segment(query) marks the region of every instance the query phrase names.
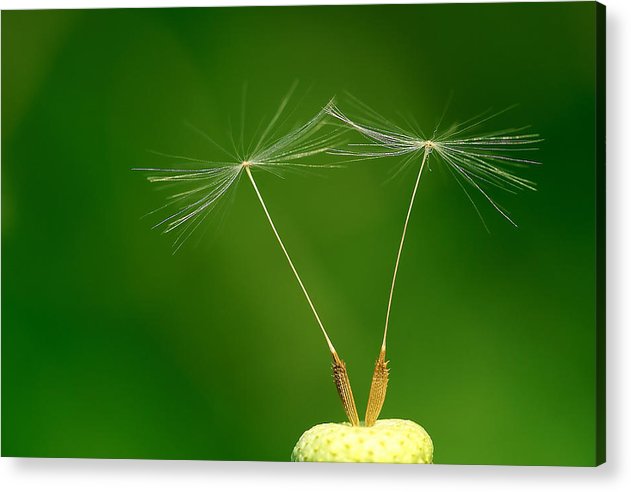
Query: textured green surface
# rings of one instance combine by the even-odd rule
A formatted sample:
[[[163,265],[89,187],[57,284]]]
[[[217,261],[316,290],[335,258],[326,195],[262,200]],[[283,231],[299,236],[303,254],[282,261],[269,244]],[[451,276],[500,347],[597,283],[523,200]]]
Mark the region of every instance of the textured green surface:
[[[478,202],[492,232],[487,234],[469,201],[444,167],[432,166],[422,185],[410,224],[392,314],[388,350],[392,378],[381,418],[404,417],[422,423],[436,444],[435,463],[593,465],[595,426],[594,7],[591,3],[471,5],[2,12],[2,454],[20,456],[258,460],[286,460],[301,433],[318,422],[344,419],[332,381],[327,348],[250,188],[243,181],[226,213],[173,257],[170,239],[150,228],[159,218],[141,216],[162,204],[165,197],[129,169],[140,166],[167,166],[172,162],[146,150],[217,159],[213,149],[181,122],[185,119],[230,146],[229,130],[238,134],[243,81],[248,81],[246,140],[298,78],[296,121],[309,117],[335,93],[344,107],[345,90],[403,125],[399,112],[410,114],[430,133],[453,90],[445,121],[464,120],[490,108],[518,107],[496,119],[491,129],[530,125],[546,139],[537,155],[543,167],[523,173],[540,185],[537,193],[494,194],[520,224],[516,230],[482,202]],[[362,163],[316,175],[258,176],[259,186],[348,369],[362,415],[380,339],[394,257],[417,164],[391,182],[385,182],[400,162],[395,159]]]
[[[378,420],[372,427],[354,427],[347,423],[328,423],[316,425],[303,434],[292,451],[291,461],[326,462],[400,463],[415,464],[425,464],[432,463],[433,451],[433,444],[429,435],[421,426],[409,420],[395,419]]]

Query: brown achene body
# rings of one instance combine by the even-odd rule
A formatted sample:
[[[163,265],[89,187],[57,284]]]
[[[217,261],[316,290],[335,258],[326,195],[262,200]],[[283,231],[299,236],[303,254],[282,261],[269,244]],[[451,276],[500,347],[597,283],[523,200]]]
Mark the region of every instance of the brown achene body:
[[[346,365],[343,360],[339,358],[337,352],[333,352],[333,362],[332,366],[335,384],[343,406],[344,410],[349,421],[354,426],[359,426],[360,424],[359,419],[349,378],[348,373],[346,369]]]

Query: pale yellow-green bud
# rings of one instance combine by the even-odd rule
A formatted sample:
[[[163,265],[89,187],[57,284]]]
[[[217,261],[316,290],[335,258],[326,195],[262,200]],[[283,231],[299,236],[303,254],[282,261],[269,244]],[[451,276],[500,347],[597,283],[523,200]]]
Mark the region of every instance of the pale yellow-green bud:
[[[361,462],[384,463],[413,463],[424,464],[433,462],[433,442],[424,428],[412,421],[400,419],[378,420],[372,427],[352,426],[348,423],[328,423],[316,425],[303,434],[295,446],[291,456],[292,461],[325,462]]]

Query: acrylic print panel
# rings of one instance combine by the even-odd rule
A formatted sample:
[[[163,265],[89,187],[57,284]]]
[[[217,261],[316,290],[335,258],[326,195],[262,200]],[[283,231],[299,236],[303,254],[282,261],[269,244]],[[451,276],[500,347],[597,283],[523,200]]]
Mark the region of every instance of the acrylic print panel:
[[[604,461],[603,119],[604,7],[592,2],[549,3],[12,11],[2,14],[2,452],[4,456],[594,466]]]

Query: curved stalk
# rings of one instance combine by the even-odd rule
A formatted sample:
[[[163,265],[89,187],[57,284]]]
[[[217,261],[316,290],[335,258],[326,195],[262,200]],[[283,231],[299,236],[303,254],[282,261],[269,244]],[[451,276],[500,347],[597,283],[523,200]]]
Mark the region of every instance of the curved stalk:
[[[347,370],[344,362],[338,355],[316,309],[300,276],[277,230],[252,174],[250,168],[249,164],[244,163],[243,167],[252,185],[265,214],[276,238],[303,293],[323,334],[333,359],[333,372],[335,384],[347,417],[353,426],[359,426],[359,420]]]
[[[379,355],[375,367],[371,384],[365,420],[366,426],[372,426],[376,421],[383,406],[385,400],[389,376],[388,361],[385,359],[386,355],[386,343],[391,310],[393,297],[399,266],[401,256],[406,236],[409,221],[424,168],[431,150],[431,146],[426,145],[419,170],[410,200],[397,253],[388,301],[383,338]]]

